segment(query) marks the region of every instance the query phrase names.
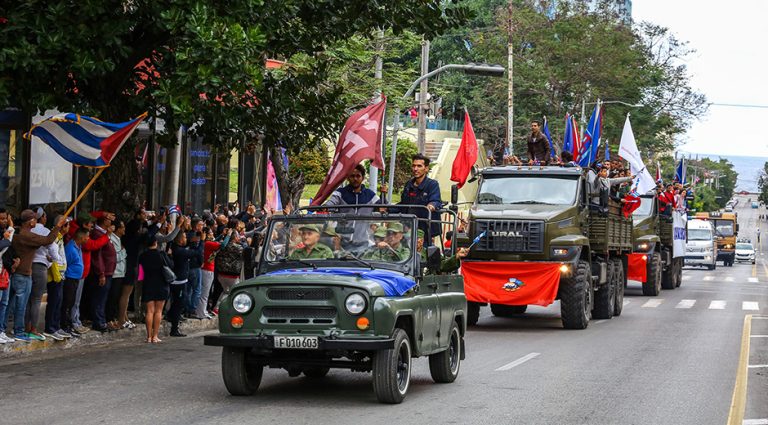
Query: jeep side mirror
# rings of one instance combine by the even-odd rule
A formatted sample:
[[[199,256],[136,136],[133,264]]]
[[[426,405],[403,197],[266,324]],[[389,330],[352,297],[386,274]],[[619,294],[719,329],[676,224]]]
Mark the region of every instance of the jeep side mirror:
[[[441,263],[441,255],[439,247],[433,245],[428,247],[427,248],[427,268],[432,271],[439,271]]]
[[[452,205],[457,205],[458,203],[458,185],[456,184],[452,184],[451,189],[450,201]]]

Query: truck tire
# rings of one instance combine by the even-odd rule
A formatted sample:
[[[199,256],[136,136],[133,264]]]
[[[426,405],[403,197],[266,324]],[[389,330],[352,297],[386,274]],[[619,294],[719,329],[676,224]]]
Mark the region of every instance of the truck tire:
[[[642,285],[642,291],[644,296],[658,296],[661,290],[661,262],[659,253],[653,253],[647,266],[647,274],[646,281]]]
[[[330,368],[326,367],[318,367],[314,368],[308,368],[303,370],[303,373],[307,378],[316,379],[324,378],[329,372]]]
[[[462,355],[461,350],[461,337],[458,326],[454,321],[450,330],[450,336],[449,345],[447,349],[439,353],[435,354],[429,356],[429,366],[432,379],[437,383],[451,383],[455,381],[459,373]]]
[[[668,268],[663,271],[661,284],[663,289],[668,290],[672,290],[677,287],[676,283],[677,273],[677,261],[673,258]]]
[[[467,301],[467,325],[472,326],[476,325],[479,319],[479,313],[481,304],[471,301]]]
[[[491,304],[491,310],[494,316],[507,318],[522,314],[527,310],[527,305],[515,305]]]
[[[411,344],[407,334],[403,329],[396,328],[393,335],[395,348],[376,352],[373,361],[373,383],[374,391],[378,400],[383,403],[398,404],[404,400],[410,385],[412,357]]]
[[[613,261],[610,259],[607,260],[607,282],[598,289],[594,294],[594,307],[592,311],[592,317],[596,319],[610,319],[613,317],[615,308],[615,269],[613,266]]]
[[[677,263],[676,287],[680,287],[682,283],[682,278],[683,260],[682,258],[678,258],[676,259],[675,259]]]
[[[614,317],[620,316],[623,310],[623,306],[625,291],[626,282],[624,270],[623,263],[621,259],[614,259],[615,271],[616,285],[615,298],[616,300],[614,304]]]
[[[579,261],[572,276],[562,280],[560,286],[561,318],[564,328],[569,329],[583,329],[587,328],[591,315],[591,298],[592,294],[590,270],[589,264],[584,261]]]
[[[223,347],[222,352],[222,374],[225,385],[230,394],[236,396],[244,396],[251,395],[257,390],[260,385],[263,373],[263,366],[250,365],[247,360],[249,349],[236,347]]]

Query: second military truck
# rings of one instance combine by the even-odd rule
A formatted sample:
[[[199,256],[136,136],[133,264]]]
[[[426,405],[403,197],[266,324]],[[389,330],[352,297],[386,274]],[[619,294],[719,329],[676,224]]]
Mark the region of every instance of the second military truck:
[[[468,303],[468,324],[475,324],[478,320],[480,307],[489,304],[494,315],[503,317],[524,313],[528,304],[547,306],[559,298],[563,327],[570,329],[585,329],[591,318],[608,319],[622,312],[625,285],[626,257],[632,250],[632,221],[621,213],[620,205],[609,198],[608,193],[592,193],[594,173],[581,168],[504,166],[486,168],[481,171],[477,196],[469,214],[468,240],[474,240],[474,244],[462,266]]]

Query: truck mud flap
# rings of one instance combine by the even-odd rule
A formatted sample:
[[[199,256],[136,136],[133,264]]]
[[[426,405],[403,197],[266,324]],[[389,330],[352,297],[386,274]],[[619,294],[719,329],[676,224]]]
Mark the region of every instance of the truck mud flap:
[[[464,278],[465,293],[468,301],[497,304],[512,305],[534,305],[547,306],[553,303],[557,296],[561,274],[559,269],[562,263],[539,262],[467,261],[462,263],[461,272]]]
[[[627,254],[627,274],[626,276],[627,280],[632,280],[645,283],[647,280],[647,261],[648,255],[640,253]]]

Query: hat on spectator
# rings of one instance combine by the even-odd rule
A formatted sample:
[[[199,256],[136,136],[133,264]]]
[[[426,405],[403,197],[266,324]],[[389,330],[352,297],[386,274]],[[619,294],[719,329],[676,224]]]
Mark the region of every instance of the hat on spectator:
[[[38,219],[38,220],[44,216],[46,215],[46,214],[43,208],[39,206],[35,209],[36,218]]]
[[[299,227],[300,232],[301,231],[307,230],[309,231],[313,231],[319,233],[320,233],[320,231],[318,225],[314,224],[304,224]]]

